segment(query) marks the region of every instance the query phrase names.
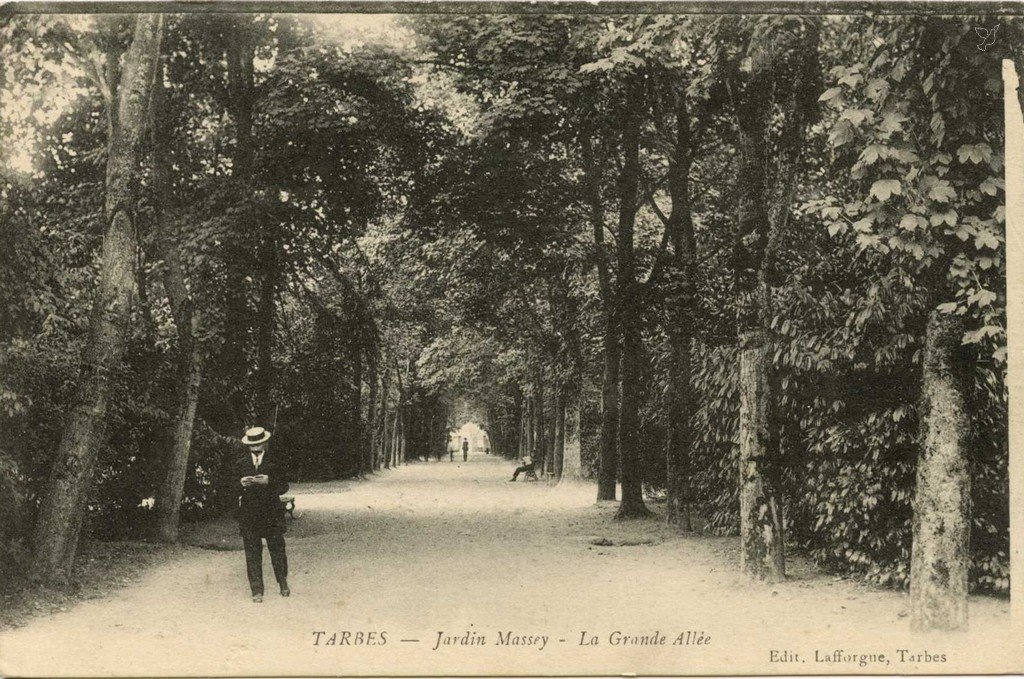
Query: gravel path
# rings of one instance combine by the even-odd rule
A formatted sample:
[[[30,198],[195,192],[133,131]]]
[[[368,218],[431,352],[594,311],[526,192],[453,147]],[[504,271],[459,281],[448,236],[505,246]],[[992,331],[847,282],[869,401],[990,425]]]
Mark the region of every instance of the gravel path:
[[[542,483],[507,483],[511,464],[479,453],[468,461],[415,464],[377,474],[371,481],[295,485],[300,515],[287,534],[293,596],[284,600],[271,587],[263,605],[249,601],[240,541],[229,527],[221,538],[228,551],[190,548],[112,595],[0,634],[0,675],[98,676],[438,674],[729,673],[990,672],[1023,669],[1006,663],[1007,651],[1021,647],[1009,634],[1009,603],[985,598],[972,599],[972,631],[962,636],[909,634],[905,595],[832,578],[795,559],[790,581],[776,586],[744,582],[737,574],[735,539],[675,536],[660,521],[612,522],[613,504],[594,505],[592,485],[552,487]],[[884,654],[885,660],[815,662],[814,653]],[[664,638],[663,644],[623,645],[620,637]],[[772,651],[796,653],[797,661],[768,664]],[[901,662],[897,649],[905,649],[917,662]],[[372,634],[378,645],[354,645]],[[455,643],[435,648],[440,634]],[[265,556],[265,577],[272,583],[269,558]],[[944,654],[945,663],[926,660]]]

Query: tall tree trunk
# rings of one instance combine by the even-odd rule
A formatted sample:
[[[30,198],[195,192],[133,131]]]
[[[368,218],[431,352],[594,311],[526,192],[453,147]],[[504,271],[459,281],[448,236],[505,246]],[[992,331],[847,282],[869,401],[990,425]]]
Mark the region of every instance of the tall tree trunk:
[[[396,400],[395,408],[391,414],[391,422],[388,434],[388,444],[386,453],[387,459],[386,466],[389,468],[397,466],[398,435],[399,419],[399,404]]]
[[[614,321],[608,318],[605,325],[603,343],[603,361],[599,468],[597,500],[615,501],[617,497],[617,483],[619,472],[619,455],[618,442],[620,398],[619,389],[619,379],[621,348],[618,329]]]
[[[569,388],[567,391],[565,407],[564,432],[564,448],[562,472],[560,482],[575,482],[583,480],[581,440],[581,396],[578,390]]]
[[[637,79],[630,89],[628,108],[625,116],[622,142],[623,166],[618,181],[619,207],[619,231],[617,240],[618,298],[617,314],[623,339],[620,370],[621,396],[619,407],[619,448],[622,498],[616,518],[621,519],[637,518],[650,515],[643,501],[639,440],[639,421],[640,387],[642,352],[640,298],[635,268],[634,233],[639,181],[639,143],[643,94],[643,83]]]
[[[527,404],[526,415],[524,425],[526,436],[526,454],[533,458],[534,460],[538,460],[535,438],[536,398],[535,394],[531,394],[527,400]]]
[[[522,431],[519,425],[521,421],[524,408],[522,393],[517,384],[515,392],[514,401],[515,406],[513,411],[513,415],[506,425],[502,443],[501,454],[507,458],[515,458],[521,445]]]
[[[785,117],[778,145],[779,153],[774,186],[769,190],[766,173],[774,73],[780,56],[764,45],[753,45],[751,60],[736,113],[739,131],[740,166],[737,181],[739,188],[738,222],[734,250],[739,362],[740,415],[739,419],[741,570],[754,579],[779,580],[785,578],[783,475],[778,425],[776,419],[776,375],[772,365],[772,285],[776,283],[778,254],[788,220],[806,137],[806,127],[817,109],[818,53],[819,35],[816,17],[803,21],[799,59],[799,73],[788,102],[783,102]]]
[[[740,507],[741,529],[741,569],[752,578],[776,581],[785,578],[785,561],[782,504],[782,495],[778,482],[778,437],[773,426],[770,353],[765,333],[756,330],[748,330],[742,334],[739,347],[740,437]]]
[[[241,207],[224,246],[226,278],[225,291],[225,340],[220,364],[223,375],[234,390],[226,397],[232,414],[245,420],[235,425],[253,425],[262,414],[253,412],[245,390],[251,386],[249,379],[248,338],[254,316],[251,311],[246,277],[250,275],[255,258],[251,248],[256,212],[252,209],[253,191],[252,182],[254,151],[253,128],[254,86],[254,37],[251,17],[231,15],[225,19],[228,107],[228,112],[234,127],[236,145],[232,159],[232,180],[235,197]]]
[[[668,491],[666,511],[666,521],[684,531],[692,530],[690,511],[690,451],[693,444],[692,421],[694,406],[690,379],[692,367],[692,327],[687,320],[677,320],[675,329],[670,332],[671,350],[669,372],[669,386],[667,396],[669,421],[666,445],[667,449],[666,464]],[[687,304],[678,302],[677,313],[686,311]]]
[[[666,301],[666,327],[670,347],[669,377],[666,398],[668,405],[668,426],[666,446],[667,496],[666,521],[685,531],[691,530],[690,510],[690,451],[693,443],[692,420],[694,407],[693,386],[691,382],[692,342],[694,331],[696,248],[689,192],[689,177],[692,161],[690,120],[685,90],[676,94],[676,143],[669,170],[669,188],[672,206],[667,225],[673,245],[673,258],[669,280],[669,295]]]
[[[111,379],[120,366],[124,353],[133,295],[137,240],[136,209],[139,167],[147,122],[149,99],[159,60],[162,25],[162,15],[142,14],[137,16],[132,43],[125,56],[122,80],[117,97],[118,117],[111,141],[107,165],[105,213],[107,226],[103,243],[99,284],[92,312],[78,391],[53,464],[47,491],[42,502],[35,530],[31,576],[40,582],[61,582],[67,578],[73,564],[98,449],[103,445],[106,413]]]
[[[362,453],[363,443],[362,402],[362,350],[361,343],[352,337],[349,341],[349,358],[351,377],[349,409],[350,427],[348,445],[350,449],[350,462],[353,472],[360,475],[364,474],[364,461],[365,457]]]
[[[379,439],[378,428],[378,380],[376,362],[371,355],[368,361],[368,383],[369,387],[368,400],[368,410],[367,425],[369,430],[366,437],[366,467],[368,473],[374,473],[376,468],[376,451]]]
[[[389,424],[390,412],[388,408],[391,384],[390,379],[391,375],[390,368],[386,367],[382,378],[381,391],[380,423],[377,430],[378,434],[378,442],[374,453],[376,461],[377,468],[390,468],[390,451]]]
[[[600,165],[594,157],[592,139],[589,131],[585,130],[581,136],[585,176],[584,182],[595,247],[601,305],[603,369],[602,381],[601,418],[597,500],[615,501],[619,462],[618,446],[620,345],[618,324],[615,311],[616,301],[608,259],[604,244],[604,232],[605,228]]]
[[[407,443],[406,420],[405,412],[407,407],[403,406],[399,412],[398,429],[399,435],[398,458],[398,465],[405,464],[407,459]]]
[[[545,473],[550,473],[552,469],[552,461],[546,437],[544,381],[543,370],[539,370],[537,375],[535,404],[534,408],[535,420],[535,433],[536,459],[543,461],[539,469]]]
[[[178,536],[180,507],[188,468],[193,428],[203,374],[203,352],[197,338],[201,320],[188,291],[181,255],[170,228],[170,200],[173,190],[168,168],[169,128],[166,112],[166,95],[164,90],[162,73],[158,71],[151,107],[151,129],[153,140],[153,185],[156,202],[156,233],[153,241],[159,258],[163,260],[163,280],[178,336],[178,369],[182,381],[170,455],[166,460],[163,479],[156,491],[155,506],[156,515],[155,538],[165,542],[177,542]]]
[[[396,366],[397,389],[398,393],[398,401],[396,405],[396,428],[395,467],[405,463],[407,430],[406,426],[407,418],[406,414],[408,409],[405,384],[402,373],[401,368]],[[411,374],[411,361],[408,370],[406,374]]]
[[[739,127],[740,166],[737,181],[740,188],[736,253],[736,280],[739,338],[739,373],[740,509],[741,569],[755,579],[779,580],[785,577],[784,542],[781,490],[778,486],[779,442],[774,424],[771,362],[765,318],[770,319],[770,292],[764,276],[764,250],[770,227],[766,202],[768,194],[766,184],[768,117],[770,89],[766,76],[755,72],[746,84],[744,100],[738,112]]]
[[[528,434],[526,430],[526,423],[528,419],[529,407],[529,396],[525,396],[523,406],[520,411],[517,425],[518,447],[517,455],[520,460],[529,452],[527,444]]]
[[[274,426],[274,378],[273,350],[276,325],[276,299],[280,274],[280,270],[277,249],[277,238],[268,235],[264,240],[264,250],[262,258],[263,270],[258,310],[256,345],[256,389],[251,409],[256,415],[256,424],[269,428]]]
[[[564,394],[564,387],[556,382],[555,386],[553,427],[554,435],[552,454],[553,458],[553,474],[556,481],[560,480],[562,476],[564,463],[566,414]]]
[[[921,418],[921,444],[918,462],[915,494],[910,588],[912,628],[916,630],[961,630],[968,626],[968,579],[970,564],[971,487],[968,448],[970,437],[970,422],[965,395],[967,372],[960,354],[964,325],[961,317],[941,313],[933,310],[927,323],[922,371]]]

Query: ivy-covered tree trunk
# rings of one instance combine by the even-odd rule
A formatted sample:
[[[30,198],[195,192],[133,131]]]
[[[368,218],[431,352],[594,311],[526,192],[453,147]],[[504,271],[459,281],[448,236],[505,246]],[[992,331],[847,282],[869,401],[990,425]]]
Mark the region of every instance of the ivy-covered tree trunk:
[[[162,15],[144,14],[137,16],[131,45],[125,55],[122,79],[117,96],[117,120],[109,146],[107,166],[105,212],[106,224],[101,257],[100,278],[92,312],[77,394],[57,451],[35,528],[33,561],[29,573],[34,580],[50,583],[65,581],[73,564],[98,450],[104,443],[104,431],[111,379],[122,363],[135,285],[135,267],[138,243],[136,217],[139,166],[147,124],[149,101],[159,60],[162,25]]]
[[[744,84],[744,99],[738,108],[740,165],[737,181],[739,186],[738,222],[735,257],[736,277],[740,409],[739,420],[739,471],[741,570],[755,579],[781,580],[785,578],[784,541],[781,492],[773,481],[777,476],[773,468],[778,462],[778,441],[773,419],[774,395],[772,391],[771,366],[765,317],[770,318],[770,293],[763,276],[765,246],[770,230],[766,179],[769,114],[771,104],[769,79],[763,72],[768,64],[759,64]]]
[[[622,497],[616,518],[623,519],[644,517],[650,514],[643,501],[639,421],[640,391],[643,351],[641,334],[640,297],[635,265],[634,236],[640,170],[639,166],[640,116],[644,88],[638,80],[630,89],[628,109],[625,115],[622,144],[623,164],[618,181],[619,212],[617,245],[618,293],[617,317],[621,325],[622,345],[620,376],[621,384],[621,401],[619,405],[619,448]]]
[[[593,153],[593,143],[588,130],[580,134],[584,166],[584,181],[596,254],[596,264],[601,304],[602,356],[603,361],[599,461],[597,501],[615,501],[619,462],[618,444],[620,339],[615,311],[616,301],[608,258],[604,244],[604,207],[601,189],[601,167]]]
[[[156,234],[153,240],[157,255],[163,262],[163,281],[178,336],[178,369],[182,383],[174,426],[171,451],[166,460],[162,481],[157,488],[154,507],[156,514],[155,537],[163,542],[176,542],[178,538],[180,507],[188,468],[193,430],[203,374],[203,352],[197,337],[201,322],[188,289],[179,248],[170,229],[169,200],[173,190],[168,167],[169,128],[166,116],[166,95],[159,72],[152,96],[151,117],[153,145],[153,184],[155,199]]]
[[[817,18],[804,19],[798,42],[792,49],[796,79],[785,101],[775,101],[784,54],[777,51],[779,44],[762,37],[753,37],[748,48],[747,66],[733,84],[744,92],[736,108],[739,136],[740,165],[737,180],[739,192],[737,228],[734,255],[737,314],[740,407],[739,424],[740,455],[739,468],[741,569],[752,578],[772,581],[785,579],[784,491],[779,431],[776,420],[777,396],[776,377],[772,361],[772,287],[779,277],[777,259],[788,220],[806,138],[806,127],[816,111],[819,61]],[[768,177],[771,115],[777,104],[782,117],[771,186]]]
[[[921,424],[921,444],[917,467],[914,511],[910,590],[912,628],[916,630],[964,630],[968,623],[967,597],[970,562],[971,487],[968,448],[970,436],[970,420],[966,403],[966,370],[960,354],[964,325],[961,317],[932,311],[928,319],[922,365]]]
[[[739,353],[739,378],[740,412],[739,420],[740,454],[741,570],[753,578],[773,581],[785,579],[785,562],[782,499],[774,467],[778,462],[778,441],[772,419],[773,395],[771,387],[771,360],[766,335],[755,328],[741,334]]]

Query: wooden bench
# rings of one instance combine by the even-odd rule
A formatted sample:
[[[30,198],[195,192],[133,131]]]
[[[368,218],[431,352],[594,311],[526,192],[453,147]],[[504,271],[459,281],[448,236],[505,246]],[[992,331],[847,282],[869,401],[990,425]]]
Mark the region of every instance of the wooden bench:
[[[284,507],[284,511],[286,511],[291,517],[293,520],[295,517],[294,513],[295,507],[295,497],[292,495],[282,495],[278,497],[280,501]]]

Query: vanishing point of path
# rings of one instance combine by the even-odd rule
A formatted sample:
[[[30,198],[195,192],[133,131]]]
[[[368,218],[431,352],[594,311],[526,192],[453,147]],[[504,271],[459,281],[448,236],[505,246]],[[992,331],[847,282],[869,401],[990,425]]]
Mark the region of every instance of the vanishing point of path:
[[[1001,650],[1020,641],[1008,638],[1008,602],[984,598],[972,598],[972,630],[963,636],[909,634],[905,595],[832,578],[795,559],[790,581],[776,585],[746,583],[737,573],[735,539],[676,536],[659,521],[613,522],[614,505],[595,506],[593,486],[551,487],[542,483],[508,483],[510,463],[477,453],[467,461],[418,463],[380,473],[368,482],[295,484],[299,515],[287,534],[293,596],[278,597],[266,555],[268,595],[262,605],[249,602],[242,552],[190,548],[115,593],[0,634],[0,674],[103,676],[421,674],[741,673],[763,669],[772,650],[793,652],[804,661],[771,665],[780,673],[954,671],[1000,669]],[[814,663],[814,651],[884,654],[891,664]],[[384,646],[325,645],[331,635],[346,632],[385,635]],[[615,632],[628,636],[663,634],[664,645],[624,646],[609,643]],[[945,664],[899,663],[897,649],[947,655]],[[439,632],[486,644],[435,646]],[[539,638],[531,645],[498,645],[498,634]],[[579,645],[593,634],[598,645]],[[690,643],[672,644],[682,634]]]

